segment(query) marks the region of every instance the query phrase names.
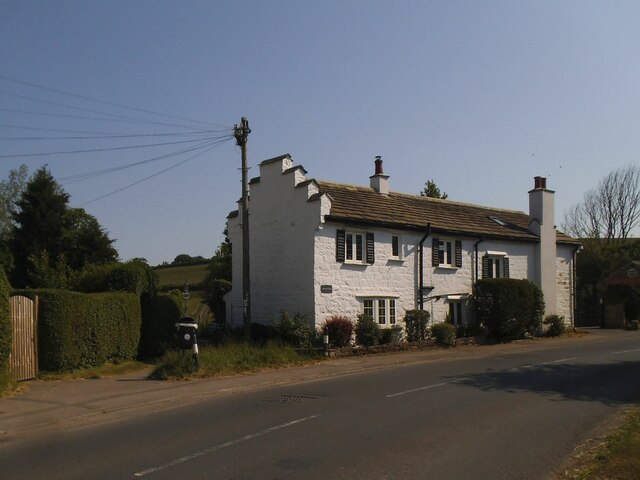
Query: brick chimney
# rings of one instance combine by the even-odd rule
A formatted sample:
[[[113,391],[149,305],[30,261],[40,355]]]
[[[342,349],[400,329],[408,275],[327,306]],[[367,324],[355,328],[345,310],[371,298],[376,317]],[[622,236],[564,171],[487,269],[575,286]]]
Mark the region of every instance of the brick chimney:
[[[372,189],[379,193],[385,194],[389,194],[389,176],[384,174],[383,169],[383,162],[381,156],[375,156],[375,171],[374,175],[370,177],[370,185]]]
[[[556,231],[554,213],[554,191],[547,189],[545,177],[535,176],[534,181],[534,189],[529,191],[529,213],[530,219],[529,230],[541,239],[537,246],[537,252],[535,266],[535,281],[543,291],[545,302],[545,315],[556,314],[557,310],[557,283],[556,260],[557,256],[556,247]]]

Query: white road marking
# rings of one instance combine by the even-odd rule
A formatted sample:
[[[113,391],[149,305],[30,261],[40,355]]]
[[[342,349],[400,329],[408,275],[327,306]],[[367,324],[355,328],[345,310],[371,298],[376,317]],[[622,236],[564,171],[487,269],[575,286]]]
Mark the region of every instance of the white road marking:
[[[407,394],[425,390],[433,388],[442,386],[447,385],[450,383],[448,382],[443,382],[445,383],[440,383],[426,386],[413,389],[405,391],[392,394],[386,395],[386,398],[390,398]]]
[[[626,350],[621,351],[613,352],[611,352],[611,355],[615,355],[620,354],[633,352],[640,351],[640,348],[636,349]]]
[[[540,363],[527,365],[510,369],[509,371],[515,371],[532,368],[537,366],[548,365],[563,362],[576,359],[578,357],[568,357],[570,358],[565,358],[548,362],[544,362]]]
[[[177,465],[217,451],[246,441],[263,435],[313,419],[319,416],[318,414],[299,419],[272,427],[266,429],[252,434],[247,435],[238,439],[223,443],[201,451],[188,455],[182,457],[167,463],[144,470],[140,472],[134,473],[134,477],[140,477]]]

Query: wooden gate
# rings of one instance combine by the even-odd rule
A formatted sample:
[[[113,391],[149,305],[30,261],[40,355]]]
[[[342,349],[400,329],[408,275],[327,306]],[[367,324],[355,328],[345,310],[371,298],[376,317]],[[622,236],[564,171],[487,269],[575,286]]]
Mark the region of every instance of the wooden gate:
[[[13,380],[18,381],[26,380],[35,378],[38,372],[37,357],[37,320],[38,300],[37,296],[34,301],[26,297],[20,296],[10,297],[11,314],[13,329],[12,349],[9,361],[10,374]]]

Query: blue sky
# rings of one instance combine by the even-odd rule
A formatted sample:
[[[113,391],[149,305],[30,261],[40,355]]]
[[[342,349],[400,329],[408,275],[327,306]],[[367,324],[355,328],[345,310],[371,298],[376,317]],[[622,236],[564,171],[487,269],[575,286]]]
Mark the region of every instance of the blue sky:
[[[25,157],[11,155],[106,148],[187,140],[193,137],[156,135],[210,129],[207,139],[224,135],[245,115],[250,121],[249,162],[255,177],[259,161],[287,152],[315,178],[368,186],[375,155],[382,155],[392,190],[416,194],[431,177],[454,200],[526,211],[534,175],[549,176],[548,186],[556,191],[556,221],[610,170],[639,162],[640,140],[640,2],[632,1],[234,1],[50,1],[2,0],[0,8],[0,128],[0,178],[24,162],[33,171],[45,163],[58,179],[142,161],[197,145],[189,143],[135,149]],[[83,206],[109,231],[122,258],[145,257],[153,264],[172,260],[178,253],[211,256],[221,241],[226,217],[240,195],[240,152],[231,140],[197,157],[131,188]],[[195,151],[73,183],[61,181],[76,207],[167,168],[203,150]],[[75,136],[58,130],[155,137],[27,140],[20,138]],[[17,80],[94,99],[182,118],[178,119],[120,108],[11,81]]]

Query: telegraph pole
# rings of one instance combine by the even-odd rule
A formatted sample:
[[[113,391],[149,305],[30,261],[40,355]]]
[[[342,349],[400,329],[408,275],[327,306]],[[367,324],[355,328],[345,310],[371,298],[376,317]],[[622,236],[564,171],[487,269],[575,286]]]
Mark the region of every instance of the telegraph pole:
[[[240,125],[236,124],[234,127],[234,134],[237,144],[241,149],[242,165],[241,169],[242,175],[242,245],[243,249],[242,256],[243,260],[242,264],[243,278],[243,322],[245,338],[250,341],[251,335],[250,292],[250,272],[249,227],[249,192],[248,177],[247,154],[247,141],[250,131],[248,121],[245,117],[241,117]]]

